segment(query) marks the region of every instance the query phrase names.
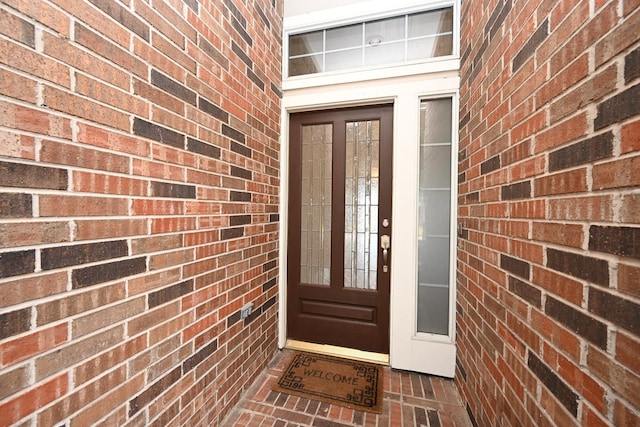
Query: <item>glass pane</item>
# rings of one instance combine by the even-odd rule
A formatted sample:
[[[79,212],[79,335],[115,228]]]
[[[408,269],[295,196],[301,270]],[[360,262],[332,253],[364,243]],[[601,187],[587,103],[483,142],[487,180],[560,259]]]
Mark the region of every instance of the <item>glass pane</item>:
[[[453,31],[453,17],[452,8],[437,10],[409,15],[408,24],[408,34],[409,38],[413,38],[445,33]]]
[[[331,234],[332,180],[331,168],[332,160],[332,126],[328,124],[303,126],[302,131],[302,149],[301,234],[301,283],[330,285]]]
[[[420,193],[420,211],[419,215],[421,226],[419,229],[419,239],[429,236],[448,236],[450,224],[450,192],[447,190],[426,190],[422,189]]]
[[[451,149],[450,145],[422,146],[420,152],[420,161],[421,167],[429,171],[429,173],[423,173],[420,177],[420,184],[421,188],[448,188],[450,184],[451,167],[450,154]]]
[[[437,36],[411,40],[408,42],[407,53],[407,60],[410,61],[422,59],[426,59],[440,56],[451,55],[453,51],[453,35],[443,35],[441,36]]]
[[[449,335],[449,312],[450,232],[451,172],[452,106],[452,98],[422,101],[420,111],[420,157],[418,219],[418,247],[417,332]]]
[[[289,76],[294,76],[331,71],[337,71],[399,62],[421,60],[453,54],[453,7],[431,11],[394,17],[295,35],[289,37]]]
[[[322,72],[322,54],[318,54],[320,55],[315,55],[291,59],[289,61],[289,68],[288,72],[290,77],[302,75]]]
[[[378,40],[381,42],[387,42],[400,40],[404,40],[405,36],[405,16],[392,18],[371,22],[365,23],[365,37],[366,43],[371,45]]]
[[[428,236],[423,239],[418,241],[419,256],[418,279],[419,283],[426,284],[435,284],[448,286],[449,270],[449,237],[440,237]]]
[[[439,286],[419,285],[418,290],[418,313],[423,314],[418,316],[418,331],[444,335],[448,335],[449,303],[448,287]]]
[[[362,66],[362,48],[348,50],[329,53],[326,54],[325,64],[326,68],[325,71],[335,71],[360,67]]]
[[[377,65],[404,61],[404,42],[384,44],[374,46],[365,46],[365,66]]]
[[[326,50],[328,51],[362,46],[363,41],[362,30],[362,24],[358,24],[326,30]]]
[[[290,36],[289,41],[289,57],[304,55],[315,53],[321,53],[323,50],[323,31],[317,31],[315,32]]]
[[[451,114],[452,106],[452,100],[449,98],[427,101],[423,101],[421,105],[420,121],[421,131],[421,145],[428,144],[435,144],[450,143],[452,136],[452,118]]]
[[[349,288],[372,289],[377,289],[378,212],[379,170],[379,121],[374,121],[348,122],[346,132],[345,220],[345,235],[344,239],[345,255],[345,281],[344,286]]]

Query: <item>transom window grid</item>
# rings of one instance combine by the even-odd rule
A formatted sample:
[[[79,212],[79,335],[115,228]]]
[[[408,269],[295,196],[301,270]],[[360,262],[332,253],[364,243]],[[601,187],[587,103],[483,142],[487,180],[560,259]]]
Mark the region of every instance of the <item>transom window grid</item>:
[[[318,73],[360,68],[395,63],[424,60],[436,57],[453,55],[453,7],[439,9],[320,30],[289,36],[288,76],[292,77]]]

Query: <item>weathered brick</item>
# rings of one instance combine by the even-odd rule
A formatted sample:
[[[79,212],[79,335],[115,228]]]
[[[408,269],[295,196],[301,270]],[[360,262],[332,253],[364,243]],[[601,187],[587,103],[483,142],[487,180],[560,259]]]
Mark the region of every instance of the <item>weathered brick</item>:
[[[119,301],[125,298],[125,289],[123,283],[110,286],[102,287],[68,295],[60,295],[55,299],[51,301],[41,303],[36,306],[36,324],[40,326],[58,321],[78,314],[84,312]]]
[[[524,181],[519,183],[501,186],[501,200],[507,200],[522,199],[531,197],[531,181]]]
[[[561,223],[549,223],[537,222],[532,225],[533,236],[533,240],[540,241],[578,248],[583,247],[584,235],[584,229],[581,225]]]
[[[3,278],[27,274],[35,271],[35,250],[24,250],[26,251],[5,252],[0,254],[0,278]]]
[[[242,155],[246,157],[251,158],[252,156],[252,150],[246,146],[242,144],[238,143],[234,141],[231,141],[230,147],[231,151]]]
[[[128,212],[128,206],[127,199],[123,198],[82,196],[78,195],[66,195],[62,196],[44,194],[39,196],[41,217],[80,216],[105,216],[103,215],[127,216]]]
[[[25,308],[18,310],[0,314],[0,341],[11,336],[25,332],[30,329],[31,321],[31,308]]]
[[[632,52],[625,56],[625,82],[628,83],[640,77],[640,47]]]
[[[190,104],[196,106],[196,93],[185,86],[166,76],[154,69],[151,69],[151,83],[174,96]]]
[[[66,190],[68,186],[68,175],[67,170],[29,164],[15,163],[0,161],[0,181],[4,187],[36,188],[41,189]]]
[[[0,404],[0,424],[5,425],[12,425],[35,411],[39,408],[49,404],[67,393],[69,379],[67,373],[64,373],[36,386],[25,393],[20,394],[4,403]]]
[[[38,330],[30,334],[6,342],[0,346],[1,352],[0,363],[5,366],[27,359],[36,355],[47,351],[60,345],[68,340],[68,328],[67,324],[60,324],[49,328]]]
[[[547,250],[547,267],[596,284],[607,287],[609,286],[609,263],[605,260],[599,259],[549,248]]]
[[[222,128],[222,133],[232,139],[244,144],[246,139],[245,135],[241,132],[223,123]]]
[[[551,317],[555,319],[570,330],[587,339],[602,349],[606,349],[607,345],[607,326],[603,323],[588,315],[552,297],[547,297],[545,305],[545,312]]]
[[[540,290],[518,279],[513,277],[509,277],[509,290],[525,300],[537,308],[541,308],[542,294]]]
[[[594,288],[589,288],[589,311],[631,332],[636,336],[640,336],[640,306],[630,300],[624,299],[607,292]]]
[[[177,367],[171,371],[140,394],[129,401],[129,416],[131,417],[166,390],[172,385],[179,380],[182,374],[181,371],[181,367]]]
[[[624,227],[591,226],[589,237],[589,249],[594,251],[610,253],[616,255],[634,258],[640,258],[640,228]]]
[[[43,91],[44,105],[51,109],[74,116],[89,120],[124,131],[128,130],[130,127],[129,115],[116,109],[94,101],[89,98],[73,93],[66,92],[53,87],[45,86]]]
[[[555,100],[550,107],[551,122],[555,122],[561,119],[572,115],[584,105],[587,105],[601,99],[615,90],[615,84],[617,73],[617,67],[611,66],[573,89],[564,93],[561,97]]]
[[[95,53],[128,70],[141,77],[147,77],[148,72],[148,68],[144,63],[121,47],[111,42],[97,33],[92,31],[87,27],[76,21],[74,28],[75,41]]]
[[[89,0],[91,3],[118,22],[146,41],[150,41],[150,30],[148,26],[141,21],[119,4],[103,0]]]
[[[621,121],[630,117],[635,116],[640,114],[640,105],[637,101],[640,97],[640,84],[636,84],[611,98],[599,104],[597,108],[597,116],[594,121],[594,127],[596,131],[607,126]]]
[[[0,390],[0,399],[4,400],[8,397],[15,394],[28,386],[29,382],[28,370],[25,365],[11,371],[0,374],[0,382],[3,386]]]
[[[0,217],[5,218],[24,218],[32,216],[32,197],[30,194],[18,193],[0,193]]]
[[[231,190],[229,199],[230,201],[241,202],[250,202],[252,198],[252,197],[251,193],[246,192],[232,191]]]
[[[225,70],[229,70],[229,59],[204,37],[199,37],[198,43],[202,50]]]
[[[178,184],[153,181],[151,184],[151,190],[152,196],[158,197],[181,198],[196,199],[196,187],[191,185]]]
[[[4,70],[0,70],[0,90],[3,95],[31,103],[35,103],[37,90],[36,85],[36,81],[32,79]]]
[[[640,287],[636,285],[640,282],[640,267],[620,263],[618,266],[618,287],[619,291],[623,292],[631,296],[640,297]]]
[[[618,188],[631,187],[640,185],[640,156],[633,156],[635,157],[626,158],[596,165],[593,168],[593,190],[599,190],[613,188]]]
[[[217,339],[212,342],[201,349],[191,357],[184,361],[182,365],[182,369],[183,375],[190,371],[216,351],[218,347],[218,343]]]
[[[500,267],[520,277],[528,280],[530,277],[530,265],[528,262],[524,261],[502,254],[500,256]]]
[[[123,278],[141,273],[146,271],[146,258],[140,257],[115,262],[77,269],[72,272],[72,280],[73,288],[77,289],[98,284]]]
[[[613,135],[610,131],[605,133],[598,135],[572,145],[553,152],[549,154],[549,171],[556,171],[584,164],[611,157],[613,152]]]
[[[587,172],[586,168],[581,168],[583,169],[572,170],[565,172],[550,175],[535,179],[534,184],[534,192],[536,197],[551,195],[564,194],[579,193],[588,191]]]
[[[154,292],[148,295],[148,304],[149,308],[153,308],[183,296],[194,291],[194,281],[191,279]]]
[[[487,160],[481,164],[481,174],[486,174],[496,170],[500,168],[501,166],[500,156],[498,155],[497,155]]]
[[[578,405],[578,395],[550,368],[546,365],[534,354],[529,351],[528,361],[527,365],[546,387],[562,404],[574,417],[577,417]]]
[[[616,55],[620,53],[630,46],[637,42],[637,29],[640,24],[640,15],[634,14],[619,25],[610,33],[605,36],[595,47],[595,53],[596,67],[610,60]]]
[[[184,135],[167,128],[157,125],[136,117],[133,124],[133,133],[137,135],[158,141],[179,148],[183,148],[185,143],[185,139]]]
[[[75,341],[71,344],[60,348],[57,351],[46,354],[37,358],[35,362],[35,371],[36,379],[40,380],[65,369],[83,360],[101,352],[115,345],[123,339],[124,331],[122,327],[116,327],[91,336],[82,340]]]
[[[549,35],[549,24],[548,19],[545,19],[536,30],[514,58],[512,68],[514,73],[521,67],[528,58],[532,56],[537,48]]]
[[[47,270],[88,263],[127,256],[128,252],[127,242],[123,240],[121,241],[115,241],[95,243],[89,244],[46,248],[41,251],[41,264],[43,269]]]
[[[129,92],[114,88],[95,79],[80,74],[76,77],[75,84],[75,92],[97,102],[98,101],[120,110],[144,117],[148,117],[149,113],[148,106],[145,101],[131,95]],[[117,115],[120,130],[125,130],[126,126],[122,124],[122,116]],[[77,103],[82,102],[78,99]],[[108,114],[109,110],[105,110]]]
[[[249,68],[247,68],[246,73],[247,77],[261,90],[264,91],[265,88],[265,84],[261,78]]]
[[[17,278],[12,281],[4,281],[0,286],[0,308],[3,308],[54,295],[65,292],[67,288],[68,276],[66,272],[59,272],[57,273],[40,275],[35,277],[23,278]]]
[[[221,159],[221,148],[211,145],[199,140],[194,139],[189,137],[187,140],[187,150],[191,151],[191,152],[200,154],[216,159]]]

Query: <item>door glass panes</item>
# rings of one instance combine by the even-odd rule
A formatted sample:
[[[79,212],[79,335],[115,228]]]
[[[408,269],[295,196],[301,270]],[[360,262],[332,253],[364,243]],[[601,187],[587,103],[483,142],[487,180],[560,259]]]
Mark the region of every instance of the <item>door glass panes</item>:
[[[395,17],[289,36],[288,69],[288,77],[380,65],[428,59],[453,54],[453,7]]]
[[[328,124],[303,126],[302,130],[301,205],[301,283],[324,285],[330,285],[331,235],[332,172],[332,126]]]
[[[450,232],[452,129],[452,98],[422,100],[420,111],[420,152],[418,232],[417,332],[449,335],[450,280]]]
[[[344,269],[344,286],[348,288],[377,289],[378,222],[380,142],[379,121],[371,121],[353,122],[347,123],[346,136],[345,204]]]

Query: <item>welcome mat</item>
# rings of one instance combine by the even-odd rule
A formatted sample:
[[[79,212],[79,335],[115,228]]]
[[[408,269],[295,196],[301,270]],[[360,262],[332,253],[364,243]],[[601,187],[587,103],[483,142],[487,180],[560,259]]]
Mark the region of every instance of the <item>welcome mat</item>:
[[[375,364],[316,354],[298,352],[273,388],[275,391],[321,401],[359,410],[378,413],[382,413],[383,388],[382,367]]]

